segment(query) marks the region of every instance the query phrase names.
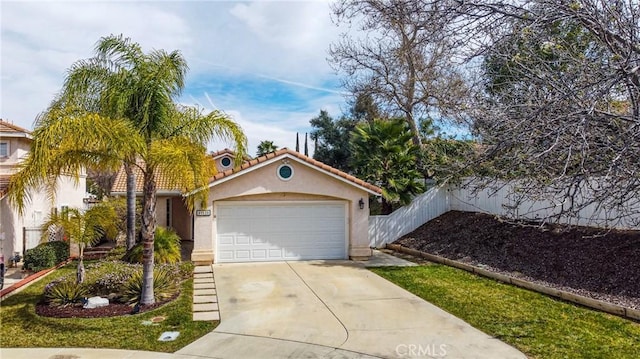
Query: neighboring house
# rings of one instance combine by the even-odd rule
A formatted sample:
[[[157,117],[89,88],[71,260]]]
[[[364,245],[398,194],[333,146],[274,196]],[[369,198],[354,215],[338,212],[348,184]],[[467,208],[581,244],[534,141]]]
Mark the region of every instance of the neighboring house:
[[[219,171],[209,182],[209,201],[202,207],[197,207],[193,216],[188,214],[182,201],[182,193],[162,187],[162,178],[158,178],[158,193],[157,216],[158,225],[173,227],[183,239],[194,239],[192,258],[195,263],[269,261],[319,259],[368,259],[371,255],[368,236],[368,195],[381,195],[379,188],[294,151],[285,148],[255,159],[246,161],[236,169],[233,163],[233,152],[226,150],[213,154]],[[111,194],[125,195],[126,177],[121,169]],[[142,185],[138,179],[139,191]]]
[[[22,160],[29,152],[32,141],[31,132],[0,119],[0,250],[6,259],[16,253],[23,255],[25,250],[36,246],[41,238],[39,227],[53,210],[59,210],[65,207],[83,208],[83,200],[85,196],[86,184],[86,177],[82,175],[77,183],[70,177],[64,177],[58,180],[55,198],[51,200],[44,189],[33,189],[29,194],[30,199],[27,204],[22,216],[11,206],[6,195],[8,186],[11,176],[18,170],[18,166]]]

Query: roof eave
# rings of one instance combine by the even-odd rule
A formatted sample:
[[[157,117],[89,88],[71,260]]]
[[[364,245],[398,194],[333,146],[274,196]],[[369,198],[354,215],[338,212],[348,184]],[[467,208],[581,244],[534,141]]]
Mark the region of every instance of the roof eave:
[[[374,196],[381,196],[381,193],[377,192],[359,184],[347,179],[325,170],[324,169],[307,162],[295,156],[288,152],[278,155],[245,169],[242,169],[236,172],[217,180],[214,180],[209,183],[207,187],[211,188],[233,179],[237,177],[251,172],[285,158],[290,159],[309,168],[316,170],[342,182],[360,189]],[[185,194],[184,196],[190,196],[200,191],[202,189],[198,189]]]

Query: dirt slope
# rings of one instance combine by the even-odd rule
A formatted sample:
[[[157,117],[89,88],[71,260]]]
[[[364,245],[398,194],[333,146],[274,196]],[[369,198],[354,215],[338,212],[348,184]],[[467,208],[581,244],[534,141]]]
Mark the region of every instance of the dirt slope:
[[[569,229],[553,226],[540,227],[506,222],[491,215],[476,213],[451,211],[427,223],[416,230],[396,241],[397,244],[465,262],[483,266],[495,271],[520,277],[595,298],[640,309],[640,231],[611,231],[603,235],[603,230],[581,227]]]

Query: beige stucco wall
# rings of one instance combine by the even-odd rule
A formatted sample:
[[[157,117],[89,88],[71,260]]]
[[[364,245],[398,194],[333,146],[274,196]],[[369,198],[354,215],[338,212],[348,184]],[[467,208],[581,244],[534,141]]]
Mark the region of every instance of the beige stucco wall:
[[[232,155],[228,154],[223,154],[225,155],[221,155],[214,159],[217,171],[219,172],[223,172],[230,169],[234,167],[234,160]],[[229,158],[231,161],[231,165],[226,167],[223,166],[221,162],[223,158]]]
[[[22,253],[24,250],[23,235],[23,227],[32,228],[40,227],[47,219],[54,207],[60,210],[62,206],[67,206],[71,208],[85,209],[85,205],[83,201],[86,185],[86,177],[81,177],[76,185],[73,179],[68,177],[64,177],[59,180],[55,198],[51,199],[47,194],[44,188],[30,190],[30,198],[26,204],[22,216],[10,204],[7,197],[3,198],[0,205],[0,237],[4,238],[2,245],[2,250],[6,258],[14,252],[18,252]]]
[[[215,257],[215,234],[216,230],[215,209],[215,201],[234,200],[245,200],[249,201],[262,200],[302,201],[325,200],[342,200],[347,201],[349,230],[348,234],[349,238],[348,255],[353,258],[360,258],[372,256],[368,238],[368,223],[369,211],[367,198],[369,194],[364,190],[328,175],[305,164],[289,159],[289,164],[294,170],[294,176],[288,181],[284,181],[278,178],[276,170],[283,162],[279,160],[221,183],[211,188],[206,209],[213,211],[211,216],[195,216],[194,251],[191,259],[198,262],[211,262]],[[364,199],[365,209],[359,209],[358,204],[360,197]]]
[[[191,216],[184,203],[182,196],[178,195],[167,196],[163,195],[158,195],[156,205],[156,218],[158,226],[173,228],[182,240],[188,240],[192,238],[191,227],[192,227]],[[171,223],[170,227],[167,222],[167,199],[171,199]]]
[[[24,249],[23,236],[23,227],[36,228],[46,221],[53,208],[60,210],[63,205],[72,208],[85,209],[84,199],[86,195],[86,175],[83,171],[78,180],[68,176],[61,176],[57,181],[55,197],[50,198],[45,188],[34,188],[29,190],[29,198],[21,215],[13,207],[6,197],[0,201],[0,238],[2,238],[1,249],[6,258],[15,252],[23,253]],[[2,142],[9,142],[10,157],[0,159],[0,174],[9,175],[17,172],[17,166],[30,151],[31,139],[20,137],[0,137]]]

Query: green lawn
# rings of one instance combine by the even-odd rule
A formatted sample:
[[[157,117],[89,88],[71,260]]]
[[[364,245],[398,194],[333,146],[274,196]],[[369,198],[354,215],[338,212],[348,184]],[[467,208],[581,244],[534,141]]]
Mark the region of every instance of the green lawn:
[[[153,311],[121,317],[86,319],[79,318],[61,319],[41,317],[35,314],[35,305],[40,299],[44,286],[55,278],[75,271],[75,265],[68,265],[3,301],[0,310],[0,335],[2,347],[71,347],[108,348],[174,352],[214,329],[218,322],[192,322],[192,279],[184,283],[180,297],[175,301]],[[180,335],[174,342],[158,342],[158,338],[163,331],[179,331]],[[140,323],[156,316],[165,316],[167,319],[158,325],[146,326]]]
[[[471,324],[473,326],[514,346],[530,357],[547,359],[558,358],[640,358],[640,324],[611,315],[570,304],[530,291],[477,276],[461,270],[441,265],[425,265],[416,267],[401,267],[373,268],[372,271]]]

